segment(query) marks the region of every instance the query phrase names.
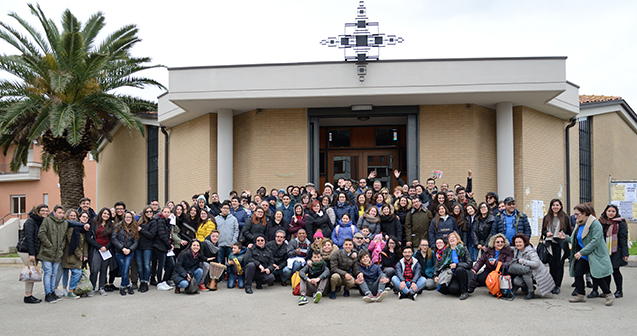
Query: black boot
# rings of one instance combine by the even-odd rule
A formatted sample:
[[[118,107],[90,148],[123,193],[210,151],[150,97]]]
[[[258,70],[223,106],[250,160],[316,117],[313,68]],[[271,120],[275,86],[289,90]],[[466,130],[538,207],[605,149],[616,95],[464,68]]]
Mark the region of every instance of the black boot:
[[[617,290],[614,294],[615,298],[621,298],[623,297],[623,293],[622,290]]]
[[[247,287],[246,285],[245,290],[246,294],[253,294],[253,292],[251,288],[252,287]]]
[[[534,298],[534,291],[529,291],[525,297],[524,296],[524,300],[529,300]]]
[[[123,296],[127,295],[126,289],[125,287],[121,287],[120,290],[120,294]]]
[[[587,298],[595,298],[600,297],[600,296],[597,290],[593,290],[588,296],[587,294]]]

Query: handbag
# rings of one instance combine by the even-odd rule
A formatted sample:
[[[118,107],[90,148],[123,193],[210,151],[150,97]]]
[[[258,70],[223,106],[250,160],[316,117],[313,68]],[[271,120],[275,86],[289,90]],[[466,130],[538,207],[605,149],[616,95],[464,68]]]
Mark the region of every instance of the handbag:
[[[198,293],[198,289],[199,290],[196,278],[193,276],[192,275],[188,286],[185,290],[185,293],[188,294],[194,294]]]
[[[32,262],[28,261],[26,266],[23,267],[20,274],[19,280],[25,282],[41,282],[43,276],[42,271],[39,270],[35,264],[35,262],[33,266],[28,265]]]
[[[90,273],[88,269],[83,268],[81,277],[74,291],[74,294],[80,296],[84,294],[86,294],[93,290],[93,286],[90,280]]]
[[[519,275],[529,274],[531,272],[531,268],[529,266],[520,264],[517,260],[514,259],[510,264],[509,262],[508,269],[510,274]]]
[[[447,268],[441,272],[438,277],[438,284],[441,285],[447,285],[451,282],[453,275],[453,271],[449,268]]]
[[[550,263],[551,259],[551,256],[546,245],[544,241],[544,239],[541,239],[537,246],[536,251],[541,262],[544,264]]]
[[[486,278],[485,283],[491,294],[499,298],[502,295],[500,289],[500,277],[501,273],[500,270],[502,263],[503,262],[498,261],[497,265],[495,270],[489,273]]]

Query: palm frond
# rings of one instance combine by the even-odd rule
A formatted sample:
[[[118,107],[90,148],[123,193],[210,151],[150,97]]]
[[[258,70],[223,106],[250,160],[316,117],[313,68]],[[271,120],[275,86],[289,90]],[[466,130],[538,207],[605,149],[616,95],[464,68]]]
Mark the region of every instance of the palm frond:
[[[72,118],[73,113],[74,113],[72,104],[64,103],[59,105],[54,106],[50,111],[50,129],[54,137],[62,137]]]
[[[104,16],[102,12],[97,12],[91,16],[84,26],[82,33],[85,45],[85,53],[88,53],[93,46],[94,40],[101,30],[105,25],[105,20]]]
[[[24,29],[28,31],[31,36],[35,41],[38,45],[43,53],[46,54],[51,53],[51,49],[48,43],[42,36],[33,26],[23,19],[17,14],[17,13],[13,12],[8,15],[13,18],[21,24]]]

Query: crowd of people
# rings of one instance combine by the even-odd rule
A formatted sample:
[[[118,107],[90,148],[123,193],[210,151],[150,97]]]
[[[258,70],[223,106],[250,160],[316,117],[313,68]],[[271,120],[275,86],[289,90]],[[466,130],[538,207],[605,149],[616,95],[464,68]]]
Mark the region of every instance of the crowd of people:
[[[551,200],[549,210],[542,222],[540,242],[548,252],[547,268],[530,242],[531,229],[527,216],[517,209],[513,196],[500,200],[496,192],[488,192],[483,201],[476,201],[472,189],[472,175],[469,170],[466,186],[458,184],[451,189],[446,182],[436,187],[436,179],[430,177],[423,186],[417,179],[407,185],[395,171],[399,186],[389,190],[373,174],[358,181],[338,179],[335,186],[328,182],[320,192],[313,183],[267,191],[265,187],[259,188],[254,196],[248,191],[230,193],[228,200],[221,201],[219,195],[210,191],[192,196],[192,203],[168,201],[162,209],[156,199],[137,213],[130,210],[120,201],[95,213],[88,198],[81,199],[78,209],[65,209],[58,204],[50,211],[46,203],[34,206],[23,228],[17,248],[25,265],[42,264],[45,301],[53,303],[63,298],[80,299],[74,292],[84,269],[89,267],[92,290],[82,295],[88,297],[116,292],[123,296],[146,292],[153,286],[160,290],[191,294],[218,290],[219,282],[226,281],[226,288],[239,288],[250,294],[266,285],[297,283],[298,304],[318,303],[325,294],[334,300],[339,293],[348,298],[352,289],[357,289],[365,302],[381,302],[393,290],[399,298],[414,299],[424,291],[434,291],[467,299],[476,287],[485,285],[488,274],[500,265],[513,279],[513,292],[522,291],[525,299],[532,299],[537,295],[560,294],[566,260],[570,262],[569,275],[575,279],[572,303],[604,295],[607,306],[623,295],[621,269],[628,259],[627,226],[615,205],[609,204],[598,219],[590,204],[575,205],[573,216],[567,215],[559,198]],[[25,282],[25,303],[41,303],[34,295],[34,282]],[[611,274],[615,281],[616,293],[610,291]],[[593,291],[586,297],[587,276]],[[122,278],[116,287],[116,278]]]

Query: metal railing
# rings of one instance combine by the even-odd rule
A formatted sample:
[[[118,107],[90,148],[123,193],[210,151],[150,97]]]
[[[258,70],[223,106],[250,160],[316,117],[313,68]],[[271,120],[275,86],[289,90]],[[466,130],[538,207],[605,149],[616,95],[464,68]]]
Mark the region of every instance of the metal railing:
[[[13,218],[17,218],[21,219],[26,218],[27,214],[25,213],[21,214],[9,213],[7,214],[1,218],[0,219],[0,225],[2,225],[4,224],[6,220]]]

